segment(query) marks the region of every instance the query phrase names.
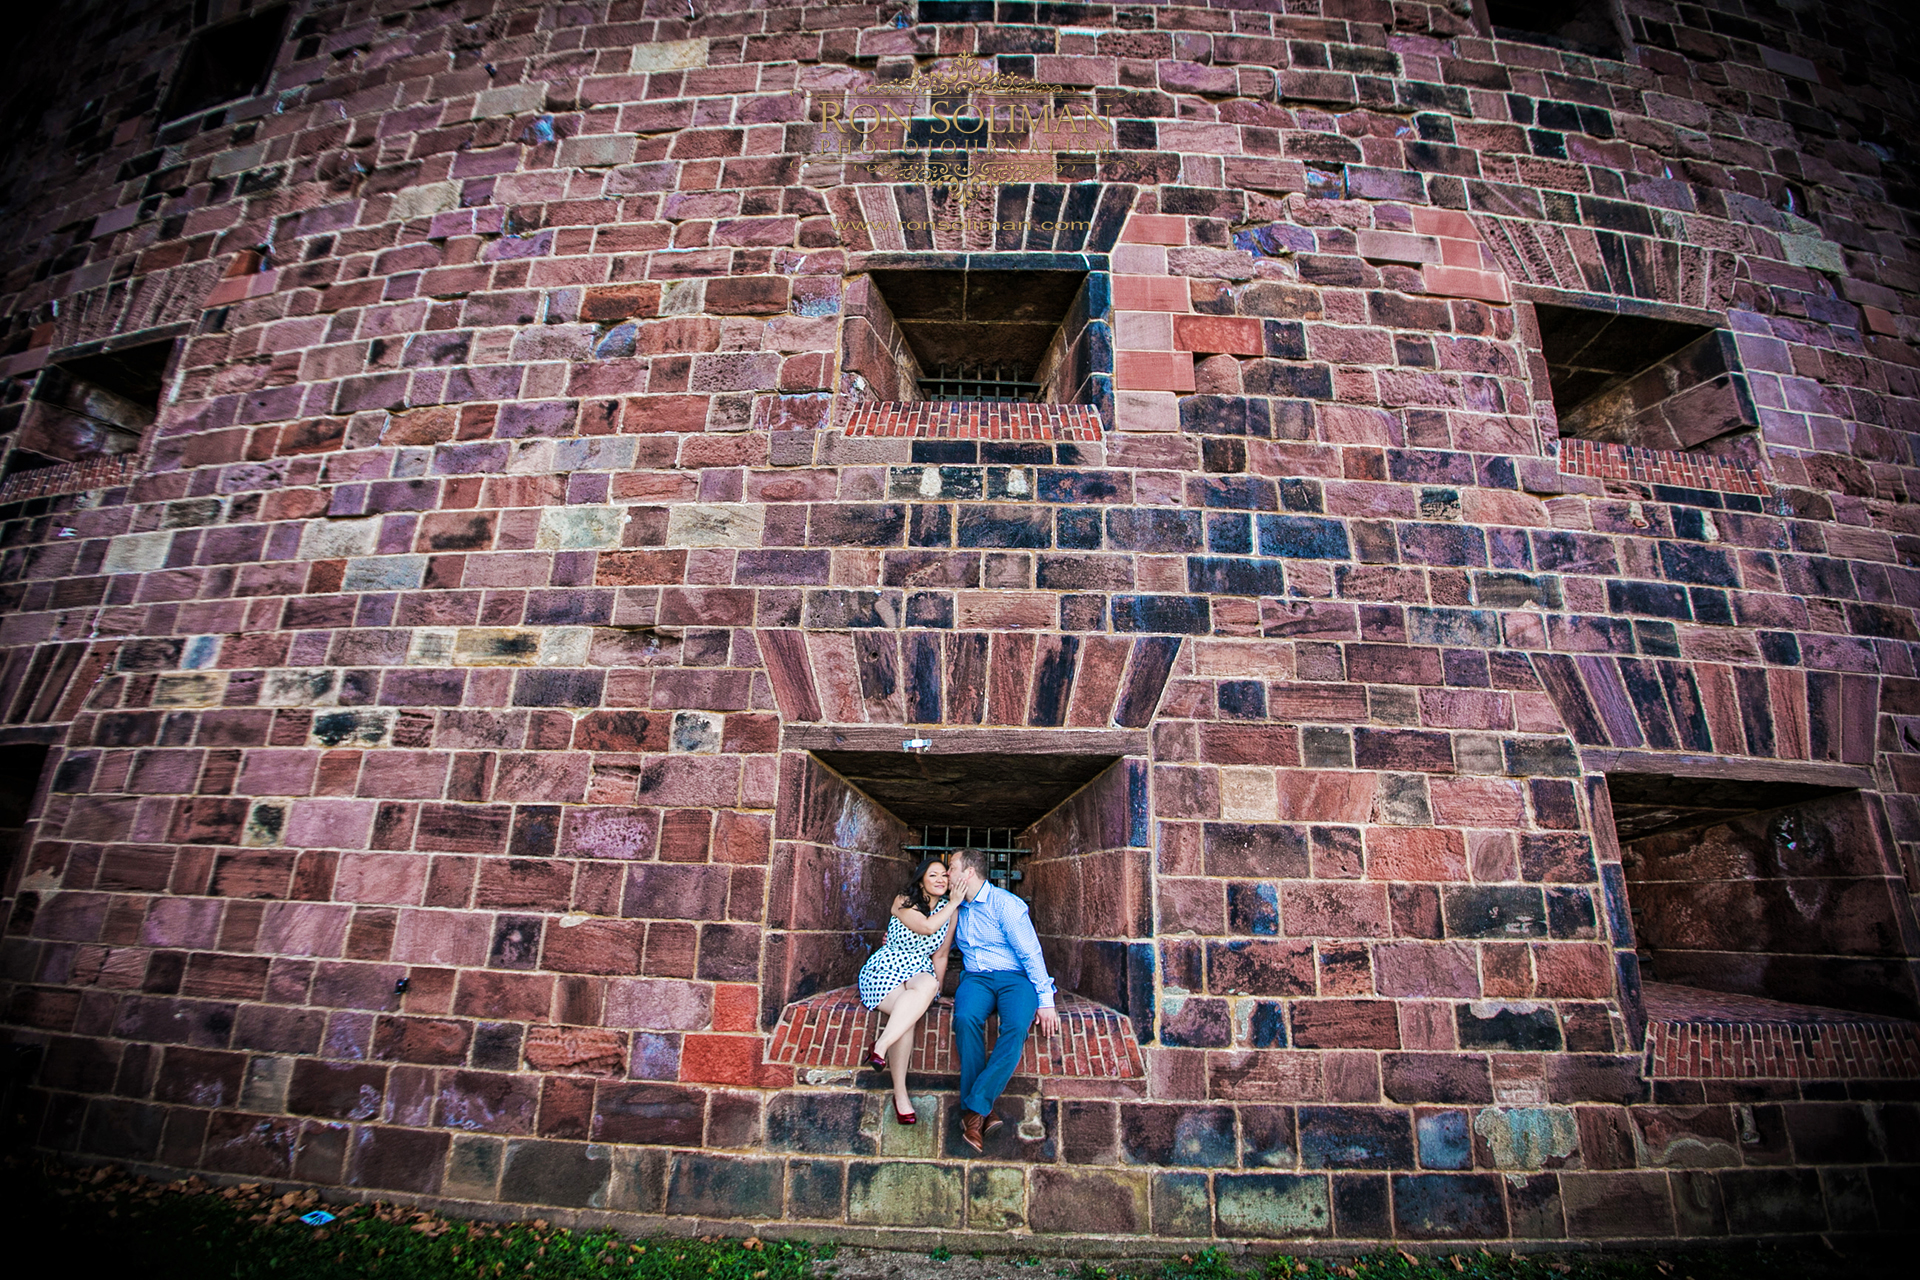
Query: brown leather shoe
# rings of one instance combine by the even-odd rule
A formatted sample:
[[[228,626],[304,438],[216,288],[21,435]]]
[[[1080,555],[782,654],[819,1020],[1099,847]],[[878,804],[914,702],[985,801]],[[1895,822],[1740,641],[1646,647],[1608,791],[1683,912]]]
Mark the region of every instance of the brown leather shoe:
[[[991,1137],[999,1130],[1004,1127],[1004,1121],[995,1113],[988,1113],[984,1118],[984,1123],[982,1133],[982,1137]]]
[[[963,1108],[961,1116],[961,1140],[978,1153],[984,1153],[983,1136],[983,1124],[987,1117]]]

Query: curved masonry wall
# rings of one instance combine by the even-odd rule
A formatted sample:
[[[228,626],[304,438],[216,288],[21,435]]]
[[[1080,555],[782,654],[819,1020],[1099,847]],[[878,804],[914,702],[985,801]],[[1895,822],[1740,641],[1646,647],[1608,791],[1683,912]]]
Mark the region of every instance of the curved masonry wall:
[[[185,39],[236,6],[53,6],[14,56],[80,49],[58,82],[20,68],[33,123],[6,164],[4,603],[0,745],[23,778],[46,758],[6,880],[5,1019],[26,1066],[26,1134],[60,1153],[654,1227],[1136,1252],[1197,1239],[1518,1242],[1897,1230],[1920,1202],[1913,1050],[1916,932],[1916,335],[1910,35],[1891,7],[1623,1],[1624,61],[1483,35],[1460,3],[1128,4],[328,3],[296,3],[265,92],[178,123],[158,119]],[[1110,942],[1048,936],[1082,991],[1127,1010],[1145,1077],[1017,1079],[987,1159],[959,1146],[950,1077],[924,1077],[939,1124],[893,1128],[870,1077],[768,1059],[784,1002],[848,980],[898,857],[902,823],[807,759],[862,737],[1110,752],[1133,763],[1046,825],[1050,916]],[[1087,425],[1024,440],[860,434],[840,301],[867,269],[1060,267],[1088,272]],[[1826,841],[1799,827],[1712,827],[1721,909],[1784,954],[1744,954],[1724,980],[1753,999],[1725,1017],[1660,998],[1654,1065],[1609,777],[1625,773],[1857,791]],[[1756,431],[1702,455],[1559,443],[1539,306],[1648,315],[1729,331]],[[822,100],[959,66],[1099,104],[1094,150],[959,196],[822,152]],[[135,459],[41,471],[54,370],[90,378],[109,339],[172,341],[158,412]],[[1694,1072],[1683,1043],[1812,1045]],[[1862,1009],[1839,1048],[1793,1004]]]

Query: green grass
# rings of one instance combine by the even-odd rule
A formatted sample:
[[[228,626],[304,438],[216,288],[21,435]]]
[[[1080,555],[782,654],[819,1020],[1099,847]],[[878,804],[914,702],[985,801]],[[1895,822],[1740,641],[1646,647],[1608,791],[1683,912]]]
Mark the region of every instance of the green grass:
[[[197,1179],[159,1183],[112,1169],[75,1169],[12,1157],[0,1164],[0,1199],[18,1234],[29,1229],[82,1258],[124,1264],[147,1280],[286,1280],[364,1276],[382,1280],[631,1278],[635,1280],[790,1280],[831,1275],[834,1247],[752,1239],[654,1237],[637,1241],[609,1231],[574,1231],[545,1222],[468,1222],[393,1204],[328,1204],[312,1190],[279,1195],[261,1183],[222,1188]],[[1234,1257],[1209,1247],[1165,1262],[1078,1262],[1022,1255],[1000,1259],[1004,1267],[1071,1280],[1748,1280],[1782,1275],[1801,1280],[1861,1280],[1908,1271],[1912,1248],[1892,1241],[1880,1246],[1848,1245],[1846,1252],[1817,1246],[1735,1246],[1521,1255],[1492,1247],[1462,1246],[1448,1253],[1420,1255],[1394,1250],[1348,1258]],[[337,1214],[335,1221],[316,1228],[298,1220],[315,1207]],[[927,1255],[936,1262],[953,1258],[942,1245]]]
[[[1348,1258],[1299,1258],[1284,1255],[1237,1262],[1213,1247],[1149,1267],[1087,1263],[1058,1272],[1075,1280],[1403,1280],[1410,1277],[1422,1280],[1754,1280],[1758,1277],[1793,1277],[1797,1280],[1857,1280],[1904,1273],[1910,1264],[1910,1250],[1896,1254],[1893,1243],[1850,1253],[1819,1247],[1730,1246],[1680,1249],[1521,1254],[1468,1245],[1450,1253],[1418,1255],[1397,1249]]]
[[[811,1276],[813,1259],[832,1253],[806,1244],[664,1237],[636,1241],[609,1231],[573,1231],[539,1220],[529,1223],[470,1222],[388,1204],[326,1204],[312,1191],[276,1196],[269,1187],[218,1188],[202,1182],[160,1183],[111,1170],[73,1171],[8,1161],[3,1188],[10,1216],[66,1249],[81,1249],[97,1263],[110,1259],[154,1280],[301,1280],[325,1277],[374,1277],[385,1280],[538,1276],[539,1280],[630,1278],[634,1280],[797,1280]],[[297,1220],[315,1207],[337,1214],[336,1221],[317,1228]]]

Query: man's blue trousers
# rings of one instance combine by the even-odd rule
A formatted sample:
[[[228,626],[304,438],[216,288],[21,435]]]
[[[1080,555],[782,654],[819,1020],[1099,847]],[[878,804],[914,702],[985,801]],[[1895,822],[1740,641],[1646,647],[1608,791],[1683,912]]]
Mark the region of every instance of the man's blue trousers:
[[[1035,986],[1023,970],[982,972],[966,971],[955,994],[954,1030],[960,1059],[960,1098],[962,1107],[980,1114],[991,1114],[996,1100],[1016,1070],[1029,1031],[1039,1007]],[[999,1016],[998,1036],[990,1058],[985,1049],[985,1025],[988,1016],[997,1011]]]

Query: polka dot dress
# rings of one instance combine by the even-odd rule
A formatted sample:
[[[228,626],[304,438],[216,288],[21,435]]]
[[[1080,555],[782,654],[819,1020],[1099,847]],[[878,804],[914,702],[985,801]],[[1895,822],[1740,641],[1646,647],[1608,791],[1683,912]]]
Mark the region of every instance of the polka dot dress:
[[[896,917],[890,917],[883,945],[874,951],[858,973],[858,990],[864,1007],[874,1008],[910,977],[933,971],[932,959],[946,933],[945,927],[931,936],[920,934],[909,928]],[[941,909],[947,901],[943,898],[934,904],[934,911]]]

